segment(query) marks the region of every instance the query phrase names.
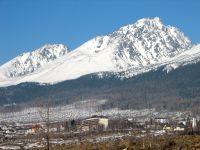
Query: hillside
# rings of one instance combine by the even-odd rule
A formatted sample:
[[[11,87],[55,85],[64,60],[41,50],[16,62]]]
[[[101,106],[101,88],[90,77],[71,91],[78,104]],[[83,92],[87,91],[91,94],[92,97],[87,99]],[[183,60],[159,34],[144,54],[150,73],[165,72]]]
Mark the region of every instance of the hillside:
[[[109,108],[118,107],[124,109],[133,108],[137,109],[150,107],[165,108],[173,110],[180,109],[195,108],[199,108],[200,86],[200,81],[199,77],[200,73],[200,63],[197,63],[181,67],[175,70],[168,72],[163,72],[163,67],[162,67],[155,71],[151,71],[131,78],[120,79],[113,74],[109,73],[103,78],[99,78],[99,76],[95,74],[91,75],[87,75],[77,79],[67,81],[52,85],[41,85],[34,83],[26,83],[20,84],[16,86],[5,87],[0,89],[0,104],[6,104],[11,102],[15,102],[16,104],[28,102],[33,104],[39,100],[46,100],[50,98],[61,103],[69,103],[90,98],[101,99],[103,98],[108,100],[106,104],[102,106],[104,109]]]

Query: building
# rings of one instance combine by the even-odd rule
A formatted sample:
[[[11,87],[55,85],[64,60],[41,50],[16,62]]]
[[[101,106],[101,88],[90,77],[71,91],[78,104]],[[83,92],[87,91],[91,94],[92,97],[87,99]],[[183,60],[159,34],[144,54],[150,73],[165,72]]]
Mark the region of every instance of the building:
[[[174,128],[174,131],[184,131],[185,129],[185,128],[178,126]]]
[[[107,129],[108,127],[108,118],[102,117],[94,117],[90,118],[83,120],[80,127],[81,131],[102,131]]]
[[[156,118],[154,119],[156,123],[159,123],[164,124],[169,123],[169,118]]]
[[[40,131],[41,127],[39,124],[35,124],[37,125],[29,125],[25,128],[27,128],[26,133],[27,134],[34,134]]]
[[[168,125],[164,125],[163,130],[168,131],[172,131],[174,129],[172,127]]]
[[[187,120],[182,120],[178,122],[180,123],[178,124],[183,124],[185,127],[187,124]]]

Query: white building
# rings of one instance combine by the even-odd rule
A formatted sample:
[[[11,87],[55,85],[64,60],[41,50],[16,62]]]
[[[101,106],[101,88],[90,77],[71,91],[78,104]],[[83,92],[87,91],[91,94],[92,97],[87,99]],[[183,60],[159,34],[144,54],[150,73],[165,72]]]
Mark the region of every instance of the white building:
[[[82,121],[81,128],[82,131],[87,131],[102,130],[106,130],[108,127],[108,118],[100,117],[91,117],[93,118],[89,118]]]
[[[169,119],[167,118],[155,118],[155,122],[164,124],[165,123],[169,123]]]

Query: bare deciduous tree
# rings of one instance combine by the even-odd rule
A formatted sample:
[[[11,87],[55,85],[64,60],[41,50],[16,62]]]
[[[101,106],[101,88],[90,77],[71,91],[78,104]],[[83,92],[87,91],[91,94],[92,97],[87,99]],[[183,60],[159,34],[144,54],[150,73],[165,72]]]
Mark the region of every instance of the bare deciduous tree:
[[[46,141],[47,143],[47,150],[50,150],[50,129],[51,121],[52,113],[51,108],[53,107],[51,99],[46,100],[48,101],[41,102],[39,108],[38,106],[38,111],[39,115],[42,120],[43,124],[44,122],[44,127],[42,128],[44,132]]]

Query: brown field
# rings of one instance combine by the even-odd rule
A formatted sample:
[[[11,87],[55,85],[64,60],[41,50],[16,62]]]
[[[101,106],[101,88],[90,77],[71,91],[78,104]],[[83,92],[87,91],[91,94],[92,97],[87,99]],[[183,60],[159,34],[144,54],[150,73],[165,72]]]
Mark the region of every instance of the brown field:
[[[75,145],[67,145],[69,146],[63,145],[55,147],[51,147],[52,150],[200,150],[200,136],[198,135],[188,135],[182,136],[178,135],[176,136],[168,136],[150,137],[146,137],[138,139],[134,138],[134,137],[117,140],[103,142],[97,143],[83,142],[79,144]]]

